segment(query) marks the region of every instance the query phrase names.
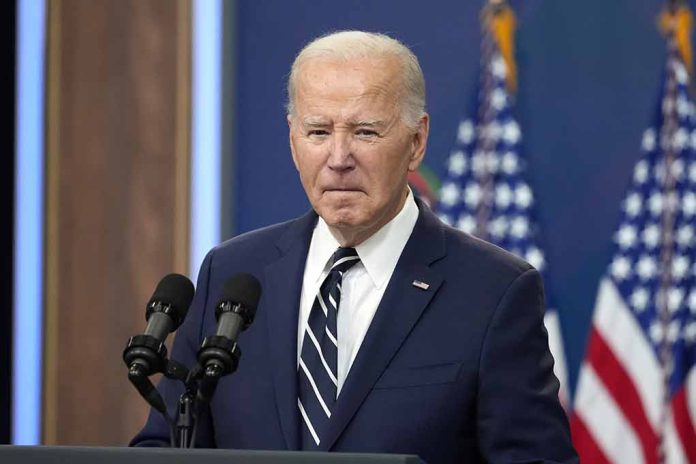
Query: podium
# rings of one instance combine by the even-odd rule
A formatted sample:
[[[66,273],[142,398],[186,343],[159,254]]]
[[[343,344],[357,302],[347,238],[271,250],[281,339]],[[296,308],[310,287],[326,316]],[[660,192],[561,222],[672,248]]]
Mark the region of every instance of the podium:
[[[204,449],[138,448],[114,447],[33,446],[6,446],[0,446],[0,461],[4,464],[165,464],[315,464],[323,463],[332,464],[423,464],[417,456],[381,454],[302,452],[298,451],[259,451]]]

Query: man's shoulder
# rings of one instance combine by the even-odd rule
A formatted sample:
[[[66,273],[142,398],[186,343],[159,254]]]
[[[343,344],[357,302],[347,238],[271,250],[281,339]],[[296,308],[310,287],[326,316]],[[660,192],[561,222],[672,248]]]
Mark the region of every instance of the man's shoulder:
[[[221,243],[213,248],[209,253],[212,261],[225,262],[232,260],[236,262],[245,261],[250,265],[263,263],[276,259],[280,255],[283,248],[297,240],[309,239],[316,216],[311,212],[297,218],[267,226],[240,234]]]
[[[502,280],[512,280],[533,268],[528,262],[516,255],[500,247],[443,223],[447,254],[447,261],[450,266],[460,269],[467,269],[476,270],[479,275],[492,276]]]

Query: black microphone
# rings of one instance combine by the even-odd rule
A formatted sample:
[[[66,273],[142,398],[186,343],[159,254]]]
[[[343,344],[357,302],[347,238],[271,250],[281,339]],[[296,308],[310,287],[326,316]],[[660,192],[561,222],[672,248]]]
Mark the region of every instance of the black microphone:
[[[218,323],[216,334],[205,338],[198,355],[199,364],[203,370],[204,377],[199,394],[203,401],[209,400],[220,377],[236,371],[240,356],[240,351],[236,342],[239,333],[249,327],[253,321],[261,294],[261,287],[259,281],[253,275],[245,273],[232,275],[224,284],[221,298],[216,308],[216,316]]]
[[[160,280],[146,308],[146,316],[147,324],[144,334],[135,336],[130,338],[123,356],[124,361],[129,368],[129,376],[145,376],[164,371],[167,352],[164,342],[167,336],[178,328],[183,321],[193,298],[194,292],[194,286],[188,278],[179,274],[169,274]]]

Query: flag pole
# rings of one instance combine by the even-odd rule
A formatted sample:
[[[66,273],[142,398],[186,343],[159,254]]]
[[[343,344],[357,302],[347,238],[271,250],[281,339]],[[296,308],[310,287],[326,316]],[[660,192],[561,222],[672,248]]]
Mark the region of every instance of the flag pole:
[[[675,240],[673,232],[678,208],[677,183],[673,168],[674,163],[679,156],[680,148],[677,144],[677,137],[680,126],[678,110],[678,94],[679,78],[677,74],[681,71],[686,73],[686,87],[691,90],[692,60],[690,39],[691,25],[691,13],[684,0],[670,0],[660,17],[660,27],[666,38],[669,56],[666,80],[666,100],[674,103],[670,105],[662,105],[663,121],[661,131],[666,142],[664,146],[664,182],[662,190],[663,206],[661,221],[662,234],[660,248],[660,279],[657,303],[660,326],[663,334],[660,345],[659,356],[662,373],[664,395],[663,399],[658,432],[659,442],[659,458],[662,463],[666,456],[665,430],[668,424],[671,399],[670,382],[674,365],[674,342],[669,335],[672,318],[669,301],[669,293],[674,283],[671,266],[675,253]]]
[[[480,126],[482,155],[486,158],[494,151],[497,140],[496,135],[492,133],[496,115],[496,111],[490,100],[495,83],[491,72],[487,68],[494,65],[493,60],[494,54],[499,53],[504,63],[506,86],[512,98],[516,89],[516,65],[514,59],[514,33],[516,24],[514,14],[505,0],[489,0],[482,9],[480,17],[482,30],[481,65],[482,70],[480,88],[480,99],[478,119]],[[489,221],[493,207],[495,178],[486,170],[481,181],[482,197],[476,212],[476,225],[475,235],[485,240],[489,240]]]

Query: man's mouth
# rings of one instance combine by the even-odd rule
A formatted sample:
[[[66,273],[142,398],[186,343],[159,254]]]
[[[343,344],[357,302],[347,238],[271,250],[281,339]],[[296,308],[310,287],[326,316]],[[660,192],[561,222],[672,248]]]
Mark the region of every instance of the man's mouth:
[[[357,188],[341,187],[329,187],[331,188],[326,188],[325,187],[324,192],[360,192],[361,190]]]

